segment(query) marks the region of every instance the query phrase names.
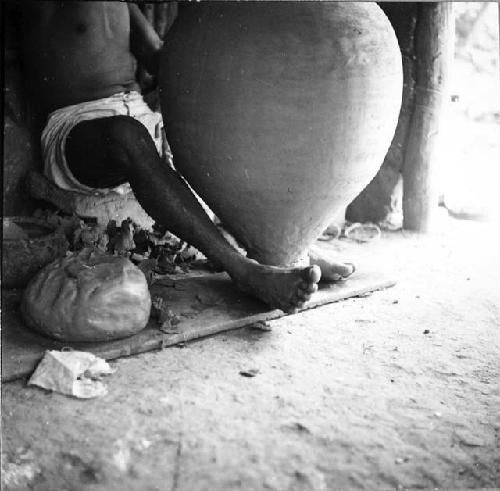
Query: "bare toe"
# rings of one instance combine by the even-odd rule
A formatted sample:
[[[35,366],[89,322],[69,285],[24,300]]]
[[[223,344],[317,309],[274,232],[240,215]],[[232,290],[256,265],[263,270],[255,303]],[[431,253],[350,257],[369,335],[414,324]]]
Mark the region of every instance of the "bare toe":
[[[310,284],[308,283],[302,282],[299,287],[300,289],[301,290],[307,293],[311,294],[315,293],[318,289],[318,287],[317,283]]]
[[[352,263],[344,263],[347,268],[349,272],[342,277],[346,278],[351,275],[356,271],[356,268],[354,264]]]
[[[301,309],[305,304],[307,300],[302,299],[298,297],[296,297],[293,299],[293,303],[292,308],[299,309]]]
[[[310,283],[315,284],[319,282],[321,278],[321,270],[319,266],[317,265],[313,265],[308,268],[304,270],[304,279]]]
[[[311,297],[311,294],[302,290],[299,289],[297,292],[296,296],[299,301],[304,301],[304,302],[308,301]]]

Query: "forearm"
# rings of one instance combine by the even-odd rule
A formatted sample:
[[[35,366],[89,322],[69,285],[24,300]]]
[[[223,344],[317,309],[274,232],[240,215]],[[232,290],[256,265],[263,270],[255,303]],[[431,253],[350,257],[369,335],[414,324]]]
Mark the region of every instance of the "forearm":
[[[130,47],[132,52],[149,73],[156,75],[158,70],[158,55],[163,43],[153,27],[144,16],[137,5],[132,3],[128,3],[130,18]]]

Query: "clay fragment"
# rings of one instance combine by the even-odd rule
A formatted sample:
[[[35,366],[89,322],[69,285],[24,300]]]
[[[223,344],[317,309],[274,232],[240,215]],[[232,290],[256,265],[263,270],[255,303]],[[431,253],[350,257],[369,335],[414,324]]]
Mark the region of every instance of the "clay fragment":
[[[35,385],[45,389],[80,398],[85,399],[107,395],[107,388],[100,379],[104,376],[115,372],[105,360],[87,352],[77,351],[47,351],[28,382],[28,385]]]

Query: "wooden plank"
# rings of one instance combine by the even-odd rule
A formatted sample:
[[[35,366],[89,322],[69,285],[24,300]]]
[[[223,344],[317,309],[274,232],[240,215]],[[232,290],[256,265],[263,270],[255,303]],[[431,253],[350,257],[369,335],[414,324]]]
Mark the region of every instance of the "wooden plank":
[[[437,191],[435,187],[435,152],[439,134],[443,105],[447,95],[448,72],[453,50],[454,28],[452,2],[442,3],[431,2],[419,4],[415,39],[416,61],[417,65],[416,74],[415,99],[406,148],[403,169],[403,229],[425,232],[432,228],[433,217],[437,208]]]
[[[175,327],[176,332],[166,333],[161,331],[157,321],[152,319],[144,330],[129,338],[103,343],[63,343],[52,340],[26,328],[18,312],[20,293],[13,291],[2,292],[2,382],[13,380],[30,375],[46,350],[53,349],[59,350],[67,347],[91,352],[109,360],[175,345],[221,332],[281,317],[285,315],[281,310],[268,310],[266,305],[240,292],[225,273],[200,276],[166,280],[153,286],[151,292],[153,298],[161,297],[172,313],[181,321]],[[375,272],[357,273],[347,281],[329,285],[323,285],[303,310],[309,309],[373,291],[393,286],[395,282]]]

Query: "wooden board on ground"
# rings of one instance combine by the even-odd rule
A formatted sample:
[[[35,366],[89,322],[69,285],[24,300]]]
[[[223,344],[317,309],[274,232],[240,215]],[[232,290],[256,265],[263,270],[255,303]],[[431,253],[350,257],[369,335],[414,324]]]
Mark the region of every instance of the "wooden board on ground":
[[[115,341],[96,343],[62,343],[43,336],[25,327],[19,313],[20,292],[12,291],[2,292],[2,381],[14,380],[31,374],[46,350],[59,350],[66,347],[91,352],[108,360],[175,345],[206,336],[268,320],[276,319],[285,315],[281,310],[269,310],[266,305],[240,292],[225,273],[198,276],[164,279],[154,284],[151,290],[152,299],[161,297],[178,323],[166,332],[162,331],[157,320],[151,319],[145,329],[131,337]],[[393,286],[395,282],[390,279],[382,277],[378,272],[358,272],[347,281],[322,286],[303,310],[308,309]]]

